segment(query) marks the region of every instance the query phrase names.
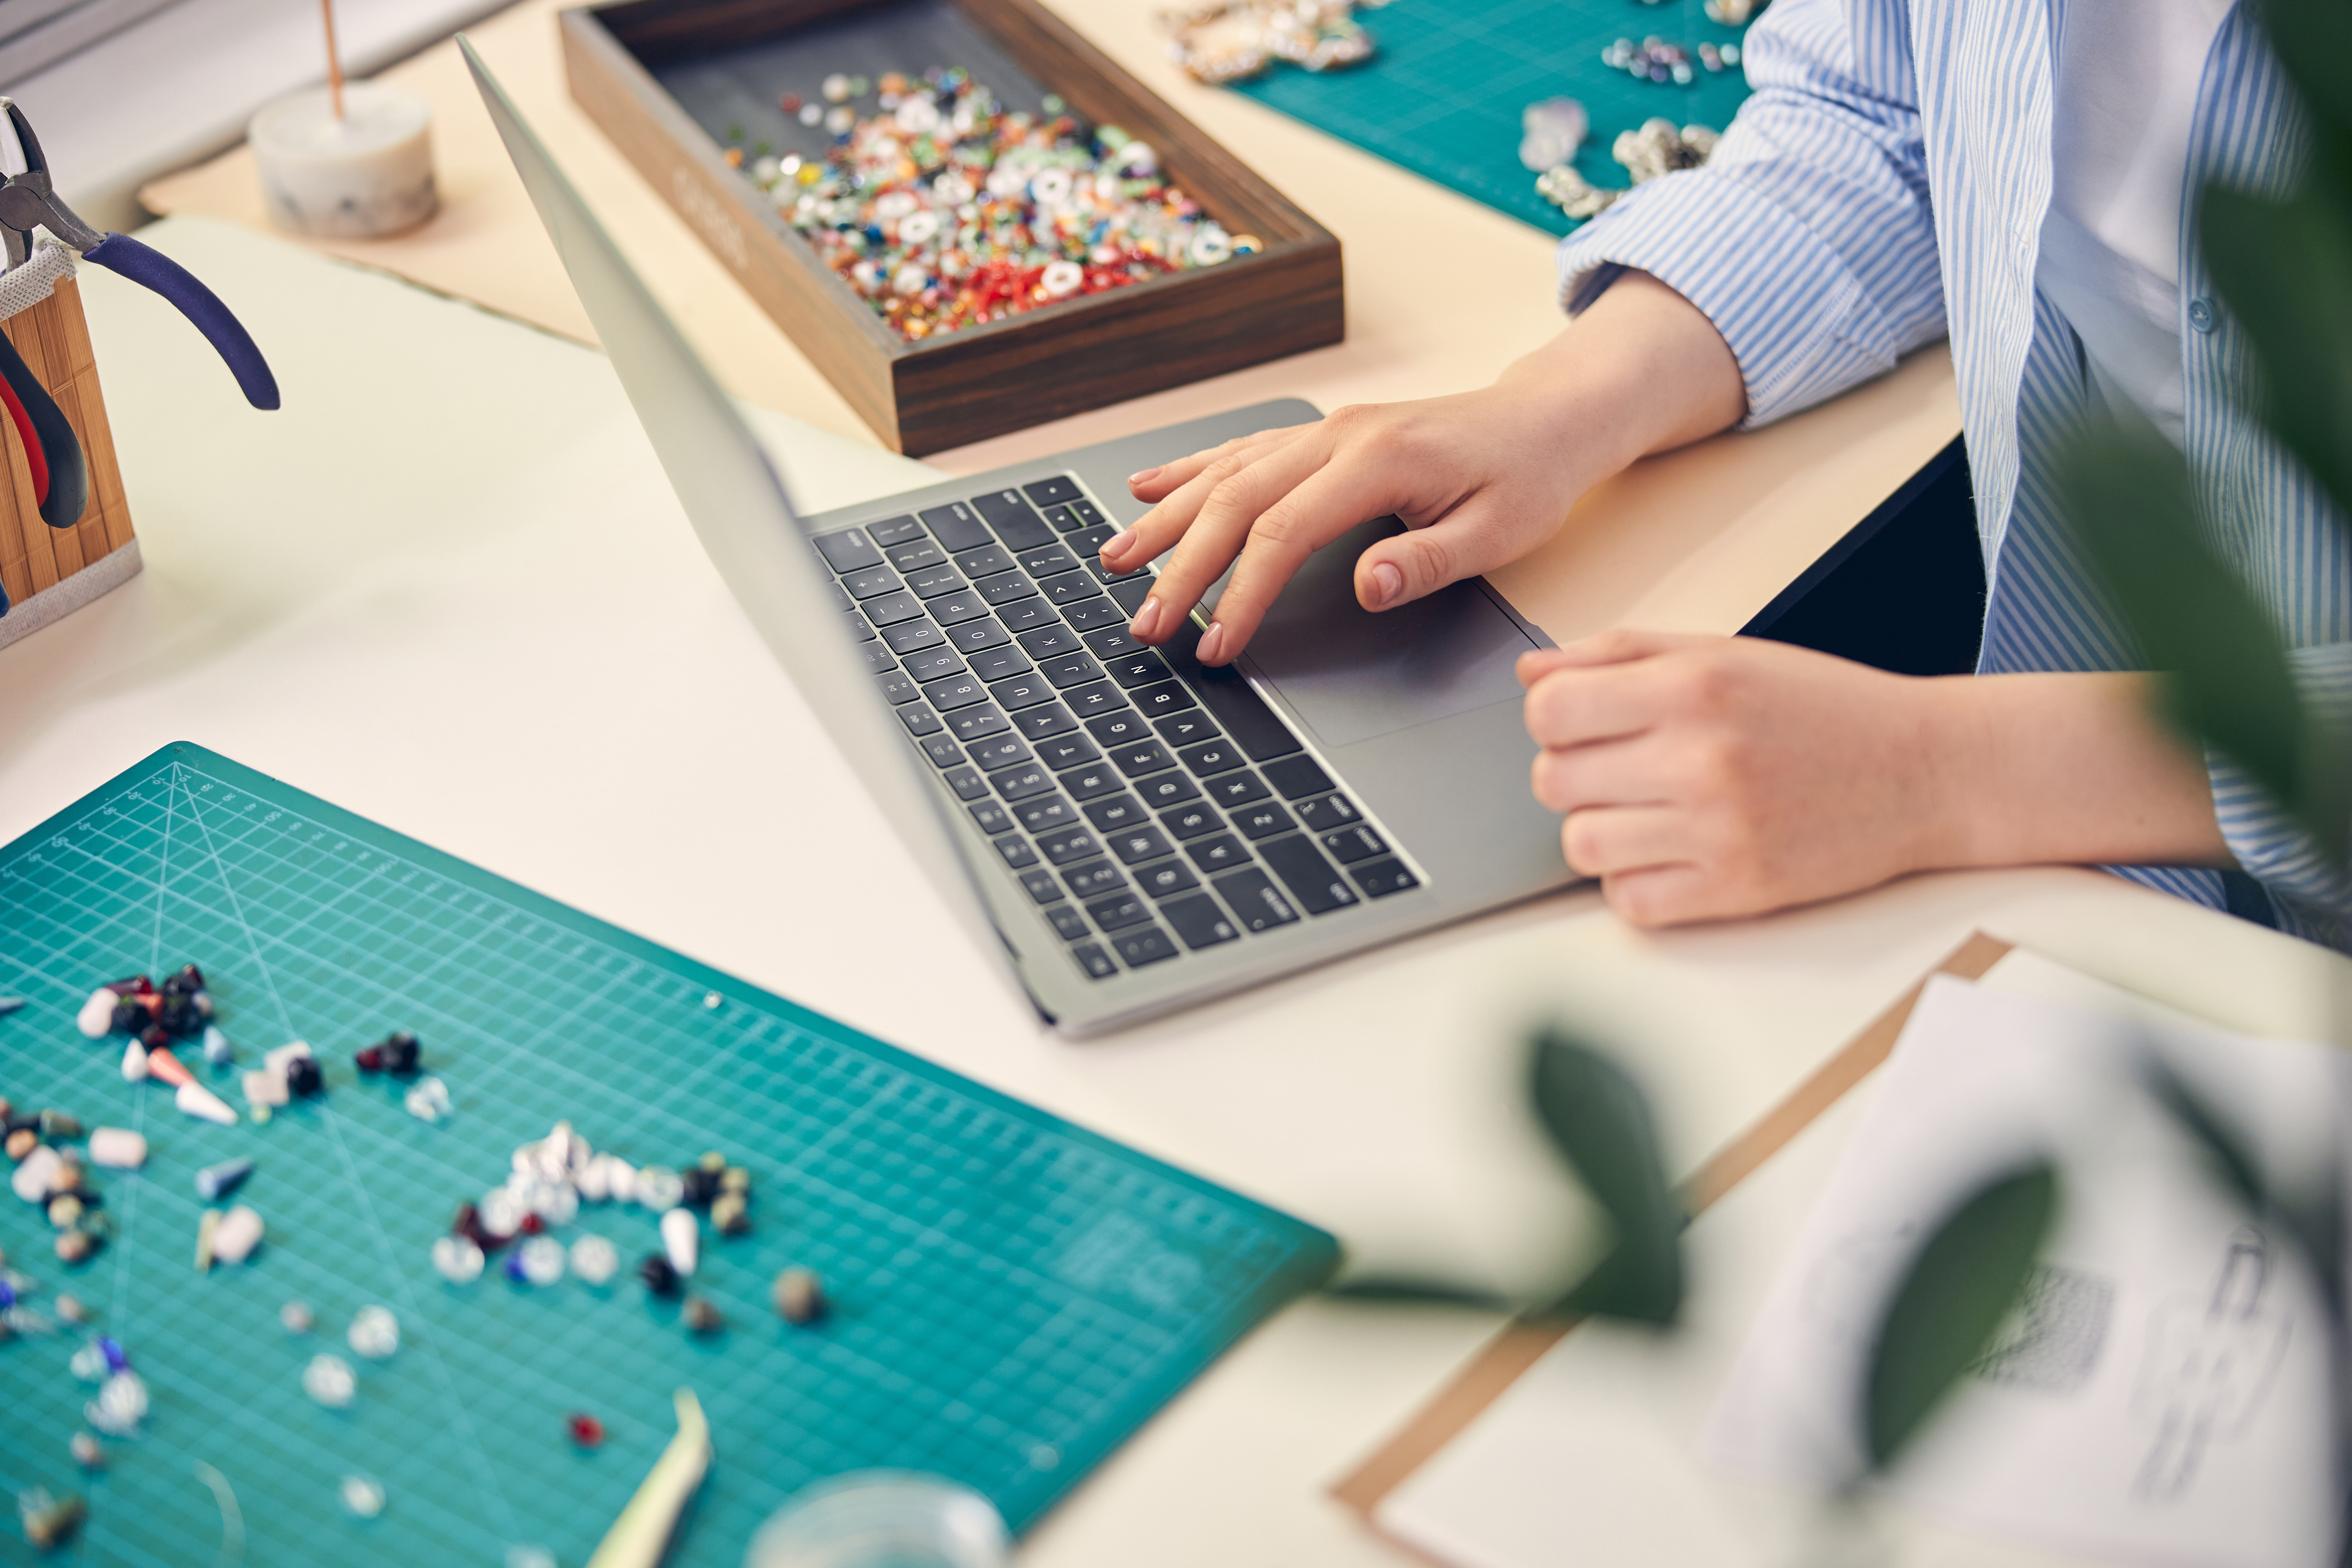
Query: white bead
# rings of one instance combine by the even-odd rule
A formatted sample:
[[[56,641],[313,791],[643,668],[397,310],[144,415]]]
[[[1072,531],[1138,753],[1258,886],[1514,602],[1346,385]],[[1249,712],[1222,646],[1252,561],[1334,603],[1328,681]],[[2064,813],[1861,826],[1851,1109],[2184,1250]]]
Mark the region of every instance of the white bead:
[[[218,1026],[207,1025],[203,1035],[202,1051],[205,1060],[212,1065],[225,1065],[233,1058],[233,1048],[226,1036]]]
[[[94,1384],[100,1383],[109,1375],[110,1366],[104,1352],[98,1343],[92,1342],[78,1349],[69,1359],[68,1369],[75,1377],[82,1381]]]
[[[450,1097],[446,1082],[437,1077],[427,1077],[407,1090],[404,1097],[404,1107],[409,1114],[429,1123],[436,1123],[451,1111]]]
[[[528,1211],[524,1204],[510,1189],[501,1187],[485,1194],[477,1206],[477,1212],[484,1229],[495,1237],[511,1237],[517,1234]]]
[[[609,1281],[617,1270],[619,1259],[617,1249],[611,1241],[600,1236],[589,1235],[581,1237],[573,1243],[570,1254],[570,1263],[572,1272],[585,1283],[593,1286],[600,1286]]]
[[[557,1283],[562,1277],[565,1267],[565,1251],[562,1244],[551,1237],[543,1235],[532,1237],[523,1243],[520,1250],[520,1266],[526,1279],[534,1286],[546,1287]]]
[[[635,1198],[642,1206],[659,1214],[673,1208],[682,1200],[684,1189],[682,1180],[677,1173],[667,1168],[651,1165],[639,1169],[635,1174]]]
[[[610,1156],[611,1163],[608,1169],[607,1184],[610,1200],[616,1203],[639,1202],[639,1173],[636,1169],[617,1156]]]
[[[578,1193],[583,1201],[600,1202],[610,1197],[610,1179],[613,1162],[609,1155],[596,1154],[581,1173],[576,1184]]]
[[[117,1169],[135,1170],[143,1164],[148,1153],[148,1142],[142,1133],[126,1129],[101,1127],[91,1130],[87,1145],[90,1160],[96,1164]]]
[[[909,214],[898,221],[896,236],[901,244],[910,246],[922,245],[935,237],[940,227],[937,216],[928,211],[919,211]]]
[[[931,133],[940,125],[941,118],[936,103],[927,96],[912,95],[900,101],[893,116],[899,130],[911,136]]]
[[[691,1210],[674,1206],[662,1215],[659,1229],[666,1254],[672,1268],[681,1279],[693,1276],[698,1258],[698,1222]]]
[[[356,1314],[346,1334],[347,1342],[355,1352],[368,1358],[381,1360],[392,1356],[399,1349],[401,1335],[398,1321],[389,1310],[379,1305],[363,1306]]]
[[[1040,285],[1049,297],[1064,297],[1075,292],[1083,281],[1083,270],[1077,263],[1066,259],[1058,259],[1045,266],[1040,279]]]
[[[309,1043],[297,1039],[279,1047],[265,1054],[264,1063],[266,1069],[278,1073],[282,1079],[287,1064],[297,1058],[308,1058],[313,1054]]]
[[[244,1071],[241,1081],[244,1094],[250,1106],[285,1106],[289,1099],[282,1072],[264,1068]]]
[[[223,1214],[211,1237],[211,1253],[215,1261],[236,1264],[244,1262],[264,1237],[265,1228],[262,1219],[251,1206],[240,1205]]]
[[[20,1199],[29,1203],[46,1203],[56,1177],[63,1166],[63,1160],[57,1149],[45,1143],[36,1146],[16,1166],[11,1177],[12,1189]]]
[[[344,1508],[354,1516],[362,1519],[373,1519],[381,1514],[386,1502],[383,1488],[373,1479],[356,1475],[343,1477],[340,1486],[340,1496]]]
[[[538,1215],[551,1228],[568,1225],[578,1215],[579,1195],[570,1185],[541,1182],[535,1186],[529,1200],[530,1211]]]
[[[100,1039],[110,1031],[112,1015],[120,998],[110,989],[100,988],[90,994],[77,1014],[77,1026],[87,1038]]]
[[[217,1096],[201,1084],[193,1081],[180,1086],[174,1095],[175,1105],[183,1113],[225,1125],[236,1125],[239,1119],[237,1113]]]
[[[485,1258],[479,1247],[470,1238],[455,1235],[444,1235],[435,1241],[431,1249],[431,1259],[437,1272],[453,1284],[467,1284],[478,1278],[485,1268]]]
[[[149,1076],[148,1055],[146,1047],[135,1037],[126,1045],[121,1066],[121,1076],[126,1081],[134,1082],[142,1081]]]
[[[303,1372],[301,1381],[305,1393],[320,1405],[339,1409],[347,1407],[352,1403],[356,1385],[354,1373],[351,1366],[340,1357],[321,1352],[313,1357]]]
[[[98,1399],[86,1405],[84,1413],[90,1425],[111,1435],[127,1436],[133,1432],[149,1411],[150,1398],[144,1383],[135,1373],[121,1370],[108,1377],[100,1388]]]

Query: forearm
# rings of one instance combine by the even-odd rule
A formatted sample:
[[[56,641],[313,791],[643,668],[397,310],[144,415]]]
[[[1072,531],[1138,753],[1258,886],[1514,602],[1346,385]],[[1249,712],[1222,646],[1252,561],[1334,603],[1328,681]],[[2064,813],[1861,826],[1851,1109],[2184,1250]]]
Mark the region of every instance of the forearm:
[[[2154,710],[2152,678],[2134,673],[2059,673],[1962,677],[1930,681],[1921,720],[1929,735],[1922,749],[1937,784],[1919,864],[1951,867],[2055,863],[2230,865],[2231,858],[2215,816],[2210,782],[2200,754],[2166,728]]]
[[[1573,492],[1579,494],[1646,455],[1679,447],[1732,426],[1746,415],[1746,395],[1738,366],[1727,343],[1706,316],[1671,288],[1644,273],[1629,270],[1551,342],[1511,364],[1497,380],[1497,389],[1540,411],[1554,450],[1574,454]]]

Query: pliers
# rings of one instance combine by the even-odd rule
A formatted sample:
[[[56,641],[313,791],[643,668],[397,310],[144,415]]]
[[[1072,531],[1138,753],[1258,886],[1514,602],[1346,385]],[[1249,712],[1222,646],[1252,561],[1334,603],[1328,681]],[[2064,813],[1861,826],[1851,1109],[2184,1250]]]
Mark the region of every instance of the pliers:
[[[26,169],[0,182],[0,245],[9,269],[31,258],[33,230],[40,226],[87,259],[155,291],[176,307],[215,345],[252,406],[267,410],[279,407],[279,390],[257,344],[218,297],[177,263],[131,237],[89,227],[56,195],[41,146],[23,111],[10,99],[0,98]],[[0,333],[0,400],[25,445],[41,518],[55,529],[71,526],[80,518],[89,500],[89,472],[79,444],[63,413],[5,335]]]

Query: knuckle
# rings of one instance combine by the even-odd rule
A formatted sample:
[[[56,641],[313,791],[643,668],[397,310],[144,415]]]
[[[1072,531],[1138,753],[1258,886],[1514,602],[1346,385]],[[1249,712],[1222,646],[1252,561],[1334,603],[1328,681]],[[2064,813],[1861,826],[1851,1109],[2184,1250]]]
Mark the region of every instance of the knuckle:
[[[1570,813],[1564,820],[1561,832],[1563,852],[1570,868],[1583,874],[1594,874],[1601,867],[1602,846],[1601,827],[1594,820],[1594,813],[1580,811]]]
[[[1548,810],[1568,812],[1574,802],[1566,759],[1554,752],[1546,751],[1538,755],[1531,767],[1531,784],[1535,799]]]

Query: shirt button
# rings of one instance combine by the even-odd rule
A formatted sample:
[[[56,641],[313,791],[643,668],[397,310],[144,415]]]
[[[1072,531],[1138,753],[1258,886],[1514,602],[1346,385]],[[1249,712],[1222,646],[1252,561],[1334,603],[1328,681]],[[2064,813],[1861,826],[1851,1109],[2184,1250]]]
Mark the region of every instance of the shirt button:
[[[2217,324],[2217,313],[2210,300],[2203,297],[2191,300],[2188,309],[2188,320],[2193,329],[2201,333],[2210,333]]]

